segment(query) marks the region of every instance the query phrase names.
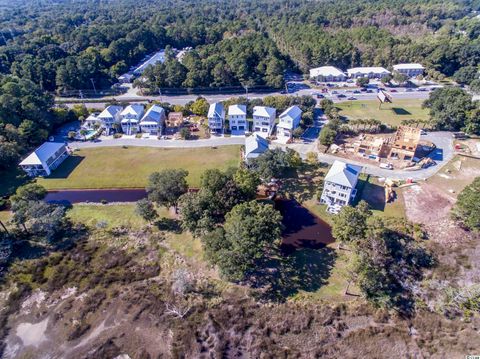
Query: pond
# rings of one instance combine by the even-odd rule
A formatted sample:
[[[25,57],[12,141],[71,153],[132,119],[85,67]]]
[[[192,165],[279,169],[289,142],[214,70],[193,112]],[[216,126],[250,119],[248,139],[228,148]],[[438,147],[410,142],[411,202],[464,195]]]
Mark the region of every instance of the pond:
[[[283,217],[283,223],[285,227],[282,235],[283,239],[282,244],[282,248],[286,253],[293,251],[298,248],[311,248],[316,249],[321,248],[329,244],[334,242],[330,225],[312,213],[307,209],[294,200],[276,200],[276,207],[281,213]]]
[[[49,191],[46,197],[46,201],[52,203],[73,204],[87,202],[96,202],[98,203],[103,201],[112,202],[135,202],[147,196],[145,188],[133,188],[131,189],[95,189],[89,190],[85,189],[75,190],[67,190]]]

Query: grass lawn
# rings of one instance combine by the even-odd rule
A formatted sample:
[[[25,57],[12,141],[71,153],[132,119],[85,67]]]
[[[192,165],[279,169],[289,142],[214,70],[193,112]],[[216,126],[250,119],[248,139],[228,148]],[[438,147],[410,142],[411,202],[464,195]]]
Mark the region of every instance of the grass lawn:
[[[396,126],[400,125],[402,120],[415,119],[424,120],[428,120],[429,118],[428,110],[420,108],[424,100],[410,99],[399,99],[390,104],[382,104],[381,109],[379,109],[379,103],[377,100],[359,101],[348,101],[335,104],[340,110],[340,115],[345,116],[350,119],[375,119],[379,120],[383,123]]]
[[[116,204],[100,205],[90,204],[92,205],[83,204],[73,205],[67,214],[72,221],[82,223],[93,228],[99,221],[107,221],[107,228],[110,228],[123,225],[128,227],[136,229],[140,228],[146,224],[144,220],[135,213],[135,203],[130,204]]]
[[[145,187],[149,176],[152,172],[170,168],[183,168],[189,171],[188,181],[190,186],[195,187],[199,185],[201,175],[206,168],[218,168],[224,170],[232,166],[237,167],[240,160],[239,146],[223,146],[215,149],[211,148],[171,149],[140,147],[110,147],[83,149],[76,151],[74,156],[70,156],[52,175],[46,178],[39,178],[38,183],[49,189],[112,188],[124,188]]]

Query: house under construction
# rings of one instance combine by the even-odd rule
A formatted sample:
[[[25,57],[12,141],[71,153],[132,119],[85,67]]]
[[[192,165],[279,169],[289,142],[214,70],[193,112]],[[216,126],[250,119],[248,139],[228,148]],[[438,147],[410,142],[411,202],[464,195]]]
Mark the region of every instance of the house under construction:
[[[354,143],[353,144],[356,153],[361,155],[366,156],[387,157],[389,153],[390,148],[388,145],[389,139],[384,138],[372,135],[365,134],[360,136],[359,140]]]
[[[400,126],[397,131],[393,139],[390,152],[387,158],[394,159],[398,159],[407,161],[411,161],[415,157],[415,153],[420,140],[421,134],[421,129],[405,126]]]

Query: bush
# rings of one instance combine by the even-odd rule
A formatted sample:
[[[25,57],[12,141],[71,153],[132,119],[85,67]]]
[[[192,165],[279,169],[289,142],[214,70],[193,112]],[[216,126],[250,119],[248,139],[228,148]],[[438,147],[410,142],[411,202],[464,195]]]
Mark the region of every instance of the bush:
[[[117,139],[122,137],[122,134],[120,133],[115,133],[113,136],[114,139]]]

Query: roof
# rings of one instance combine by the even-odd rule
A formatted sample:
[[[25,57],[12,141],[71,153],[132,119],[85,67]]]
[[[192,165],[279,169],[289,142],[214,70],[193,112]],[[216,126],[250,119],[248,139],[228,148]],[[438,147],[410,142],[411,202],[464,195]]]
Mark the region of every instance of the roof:
[[[220,102],[215,102],[210,105],[208,113],[208,117],[216,117],[214,116],[223,117],[224,115],[224,108],[222,103]]]
[[[362,168],[361,166],[354,165],[346,163],[341,161],[335,160],[332,166],[325,177],[325,181],[329,181],[334,183],[352,188],[356,186],[357,181]]]
[[[120,112],[122,111],[123,107],[115,105],[111,105],[104,109],[98,116],[98,118],[101,118],[114,117]]]
[[[228,109],[228,115],[246,115],[247,114],[246,105],[230,105]]]
[[[94,122],[101,120],[98,117],[98,113],[96,114],[90,114],[85,120],[85,122],[95,121]]]
[[[276,111],[274,108],[262,106],[255,106],[253,109],[253,116],[267,117],[271,118],[269,117],[275,116],[276,112]]]
[[[157,64],[158,62],[163,63],[165,62],[165,50],[160,50],[162,51],[159,51],[142,63],[133,71],[135,74],[139,74],[143,73],[148,66]]]
[[[301,109],[298,106],[294,105],[286,109],[279,117],[280,118],[279,127],[292,129],[294,127],[296,119],[300,118],[302,113]],[[290,120],[291,123],[289,125],[281,121],[284,120]]]
[[[311,69],[310,70],[310,77],[315,77],[324,76],[322,77],[335,76],[333,77],[345,76],[345,73],[339,69],[335,67],[331,66],[321,66],[323,67],[319,67]]]
[[[140,122],[145,124],[149,124],[153,123],[154,124],[158,124],[161,122],[165,112],[163,108],[158,105],[153,105],[153,106],[149,108],[149,109],[142,118]]]
[[[139,104],[134,104],[126,107],[121,113],[122,116],[129,114],[138,115],[142,114],[144,110],[144,106]]]
[[[55,142],[45,142],[22,161],[19,165],[40,165],[45,162],[57,151],[65,145],[65,143]]]
[[[418,63],[404,63],[400,64],[397,64],[393,66],[393,70],[412,69],[416,69],[423,70],[424,68],[424,66]]]
[[[386,69],[382,67],[354,67],[356,68],[351,68],[347,70],[348,74],[363,73],[370,73],[381,74],[385,73],[389,74],[391,72]]]
[[[255,133],[254,134],[250,136],[245,139],[245,157],[248,158],[259,157],[257,156],[261,154],[268,150],[269,144],[267,140],[259,135]]]

